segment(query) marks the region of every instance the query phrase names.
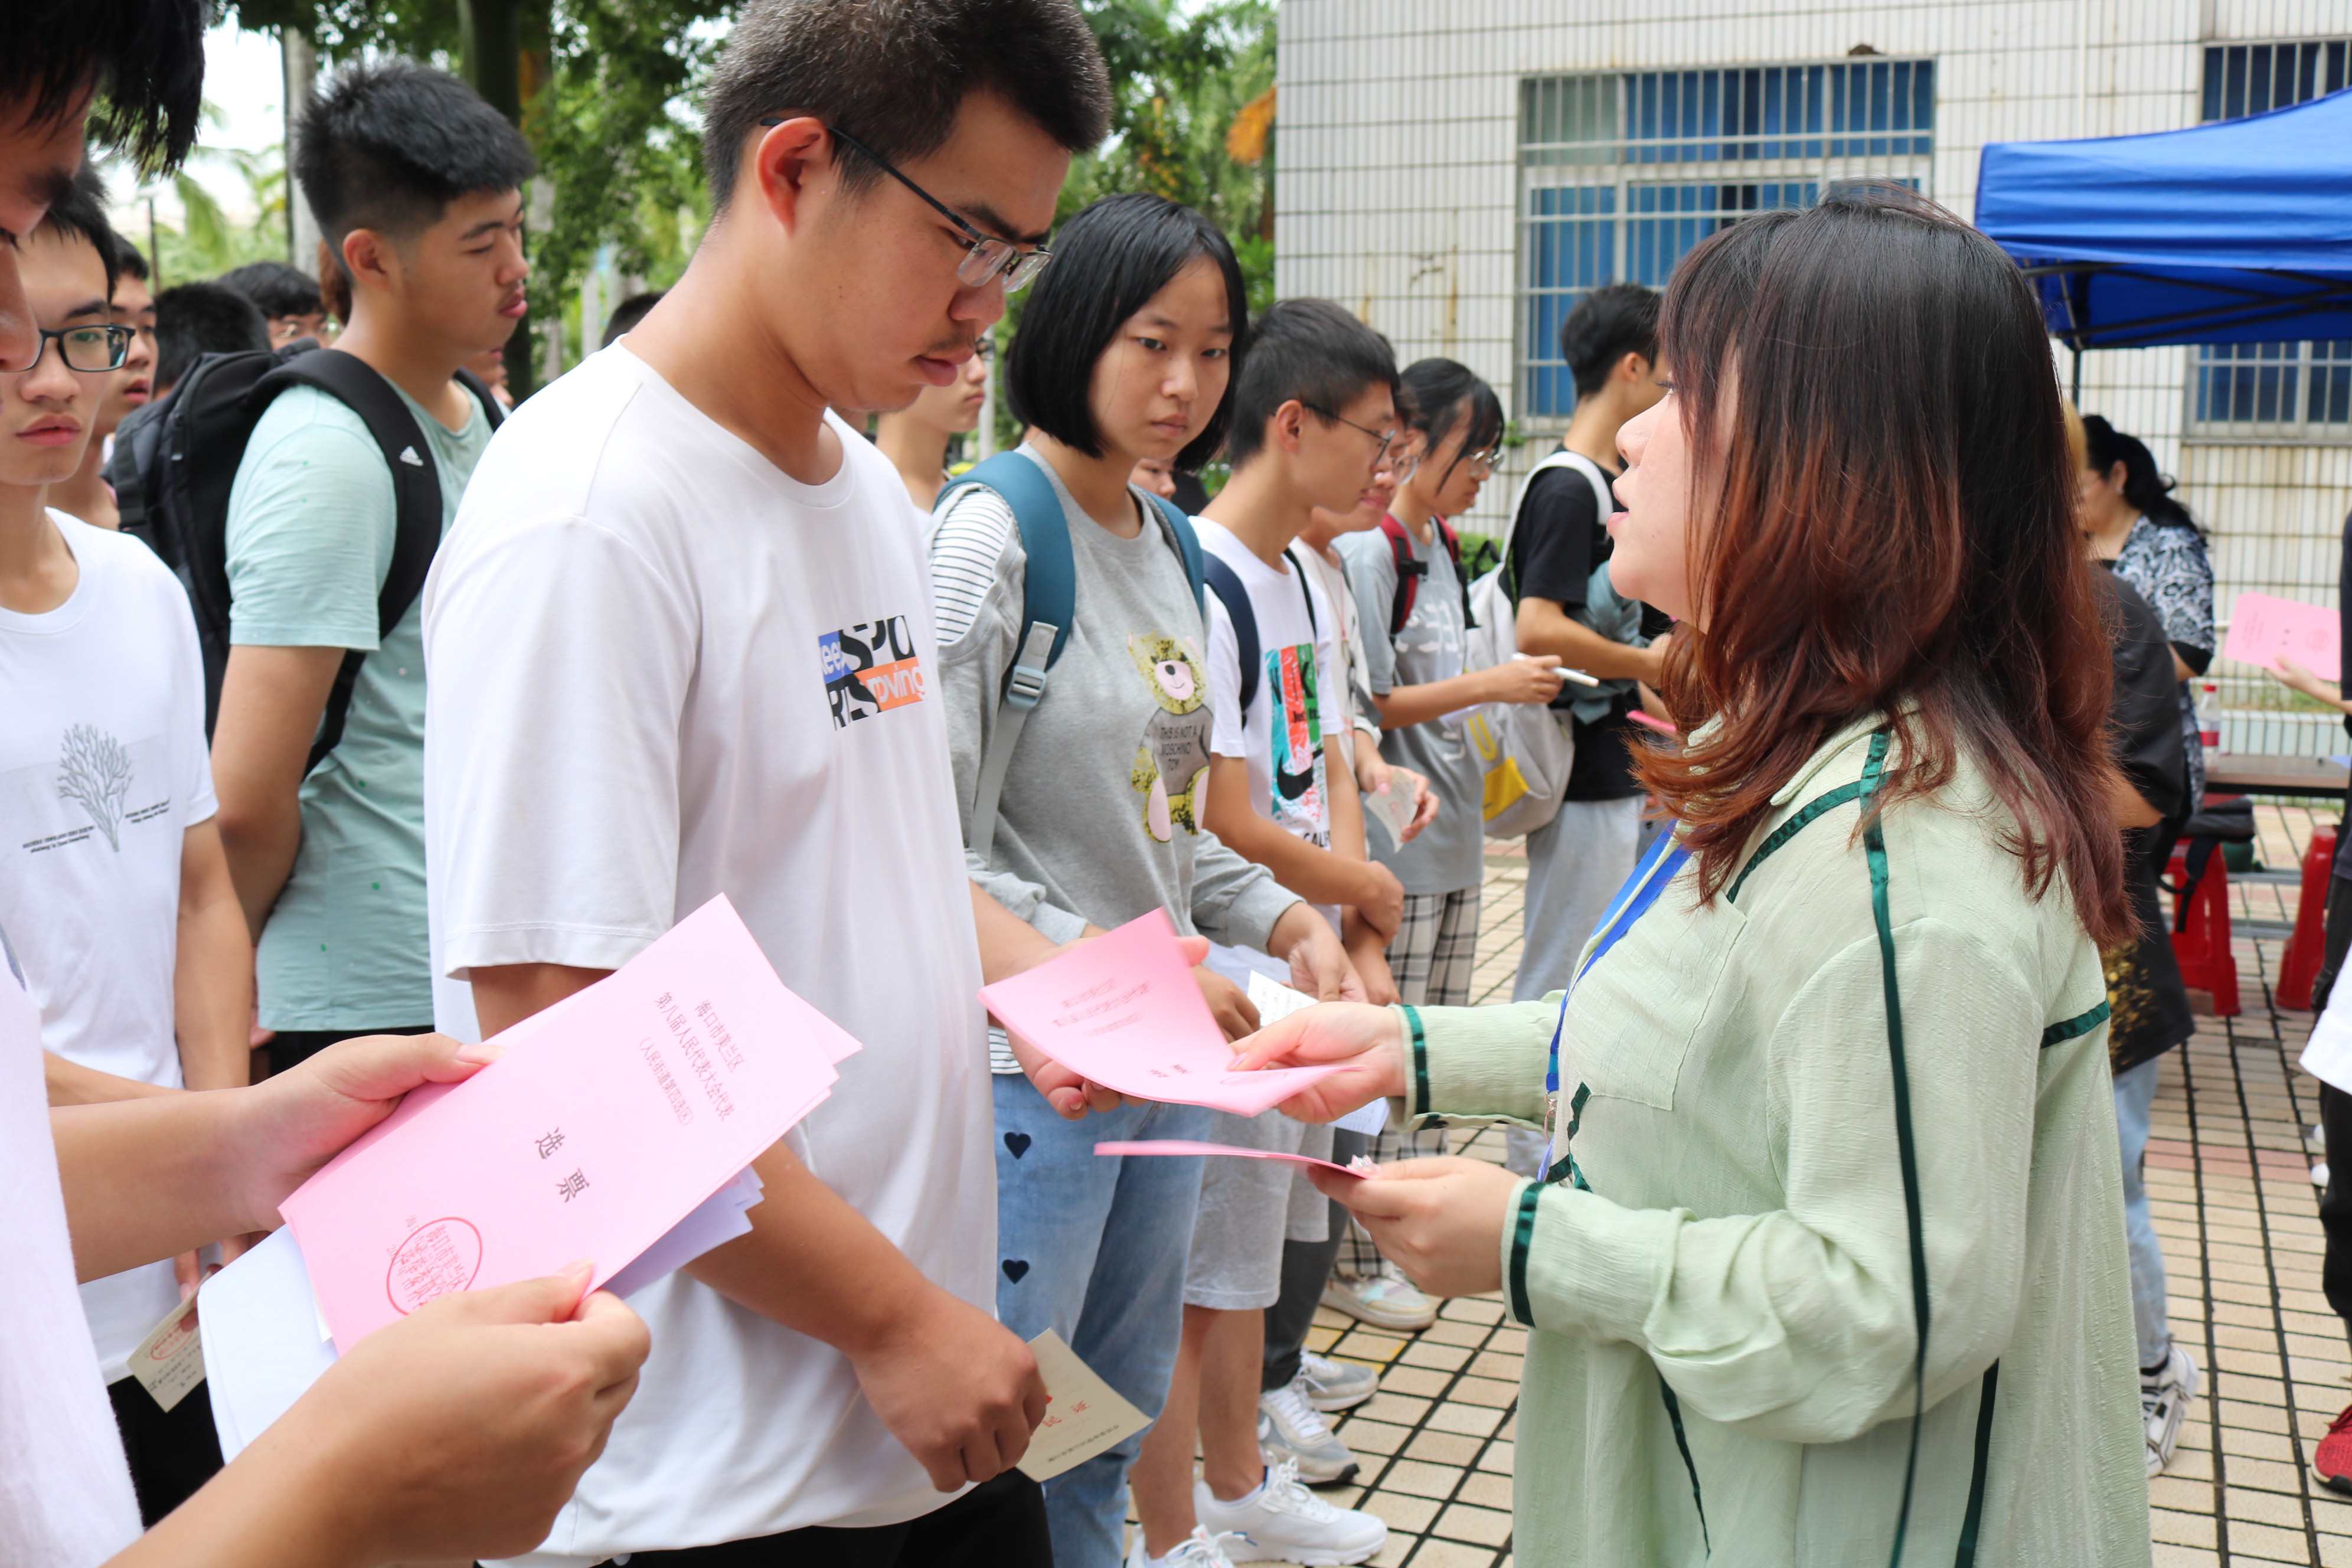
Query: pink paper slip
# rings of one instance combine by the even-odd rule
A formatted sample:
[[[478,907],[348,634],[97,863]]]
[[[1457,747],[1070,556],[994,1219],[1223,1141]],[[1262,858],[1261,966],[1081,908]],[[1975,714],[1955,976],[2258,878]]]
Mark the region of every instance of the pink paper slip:
[[[614,973],[496,1037],[508,1053],[461,1084],[413,1090],[391,1117],[339,1154],[282,1204],[339,1351],[446,1291],[491,1287],[555,1272],[576,1258],[593,1258],[601,1288],[738,1174],[827,1096],[837,1076],[832,1064],[857,1049],[855,1040],[785,988],[723,896],[701,907]]]
[[[2226,658],[2270,670],[2277,668],[2274,660],[2283,656],[2329,680],[2341,679],[2340,621],[2337,611],[2248,591],[2237,598],[2222,652]]]
[[[1340,1069],[1336,1066],[1236,1071],[1230,1068],[1234,1053],[1202,998],[1164,910],[1155,910],[1104,936],[1078,943],[1059,958],[980,991],[984,1005],[1004,1026],[1060,1064],[1108,1089],[1158,1101],[1203,1105],[1245,1117],[1259,1114]]]
[[[1366,1169],[1356,1169],[1329,1161],[1297,1154],[1251,1149],[1189,1140],[1156,1140],[1152,1141],[1097,1142],[1094,1152],[1097,1155],[1219,1155],[1277,1161],[1299,1165],[1319,1167],[1349,1177],[1364,1178],[1376,1173],[1377,1165],[1366,1159]]]

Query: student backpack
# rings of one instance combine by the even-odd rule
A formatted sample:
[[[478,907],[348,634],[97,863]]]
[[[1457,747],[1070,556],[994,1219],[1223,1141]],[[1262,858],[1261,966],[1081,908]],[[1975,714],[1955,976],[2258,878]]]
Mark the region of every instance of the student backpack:
[[[1466,719],[1465,728],[1483,773],[1483,810],[1486,836],[1501,839],[1518,837],[1549,825],[1558,814],[1573,760],[1574,743],[1569,726],[1546,705],[1501,703],[1483,704]],[[1465,669],[1488,668],[1517,658],[1516,585],[1510,582],[1512,544],[1517,521],[1536,476],[1549,469],[1574,469],[1592,486],[1604,517],[1612,508],[1606,479],[1588,458],[1564,449],[1552,452],[1529,471],[1515,503],[1511,521],[1501,542],[1499,563],[1469,588],[1469,603],[1475,618],[1465,637]]]
[[[295,385],[310,385],[341,401],[362,418],[382,451],[394,488],[396,527],[393,558],[378,595],[379,637],[389,636],[420,595],[442,532],[442,495],[425,437],[393,384],[352,354],[292,344],[280,349],[201,356],[165,398],[134,413],[121,427],[104,477],[116,491],[122,530],[143,540],[177,574],[192,602],[205,673],[205,728],[208,738],[215,724],[231,634],[231,595],[226,568],[226,530],[233,483],[253,430],[277,394]],[[364,651],[347,650],[331,689],[305,773],[317,768],[341,740]],[[461,369],[457,375],[496,429],[503,418],[499,404],[478,377]]]
[[[943,517],[961,490],[974,485],[992,491],[1011,508],[1025,554],[1023,614],[1013,666],[1008,671],[978,777],[968,844],[984,861],[991,853],[1003,782],[1023,728],[1046,690],[1048,672],[1062,654],[1076,614],[1075,561],[1061,499],[1042,464],[1015,450],[988,458],[944,486],[934,506],[934,516]],[[1189,519],[1168,500],[1151,496],[1184,568],[1190,588],[1205,614],[1203,552]]]
[[[1419,583],[1427,576],[1428,563],[1417,557],[1403,524],[1392,515],[1384,515],[1380,527],[1389,544],[1397,580],[1391,601],[1389,633],[1391,639],[1401,633],[1415,608]],[[1469,578],[1465,574],[1459,538],[1444,518],[1433,516],[1431,520],[1454,564],[1456,580],[1461,592],[1465,630],[1478,625],[1471,610]]]

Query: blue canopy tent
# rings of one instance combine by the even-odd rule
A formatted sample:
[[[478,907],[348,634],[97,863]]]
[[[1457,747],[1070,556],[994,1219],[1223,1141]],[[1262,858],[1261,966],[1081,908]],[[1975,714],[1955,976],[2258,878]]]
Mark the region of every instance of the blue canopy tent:
[[[2084,349],[2352,337],[2352,88],[2293,107],[2177,132],[2063,142],[1992,143],[1982,149],[1976,225],[2015,257],[2040,294],[2050,331],[2074,350],[2076,395]]]

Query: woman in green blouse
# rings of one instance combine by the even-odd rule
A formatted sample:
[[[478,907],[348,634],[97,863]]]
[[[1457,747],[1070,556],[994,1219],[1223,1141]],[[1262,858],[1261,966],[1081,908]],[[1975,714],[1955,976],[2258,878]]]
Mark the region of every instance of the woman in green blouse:
[[[2014,266],[1983,237],[1907,189],[1836,187],[1818,208],[1744,218],[1681,262],[1660,321],[1667,399],[1624,428],[1612,573],[1620,587],[1685,622],[1667,675],[1687,743],[1638,759],[1643,778],[1679,820],[1619,897],[1565,999],[1464,1010],[1319,1006],[1248,1041],[1244,1064],[1348,1064],[1286,1109],[1318,1120],[1389,1094],[1404,1119],[1499,1120],[1550,1137],[1541,1181],[1468,1160],[1427,1160],[1327,1184],[1425,1290],[1496,1291],[1530,1334],[1517,1426],[1515,1555],[1520,1565],[2145,1565],[2150,1550],[2099,949],[2127,930],[2104,725],[2110,668],[2075,528],[2061,408],[2038,309]]]

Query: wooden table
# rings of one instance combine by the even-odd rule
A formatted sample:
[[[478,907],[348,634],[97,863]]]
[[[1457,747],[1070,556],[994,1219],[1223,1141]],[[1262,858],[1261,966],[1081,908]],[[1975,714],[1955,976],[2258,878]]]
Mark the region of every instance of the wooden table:
[[[2326,759],[2251,753],[2222,753],[2207,765],[2206,781],[2207,795],[2249,795],[2344,798],[2352,774],[2345,766]]]

